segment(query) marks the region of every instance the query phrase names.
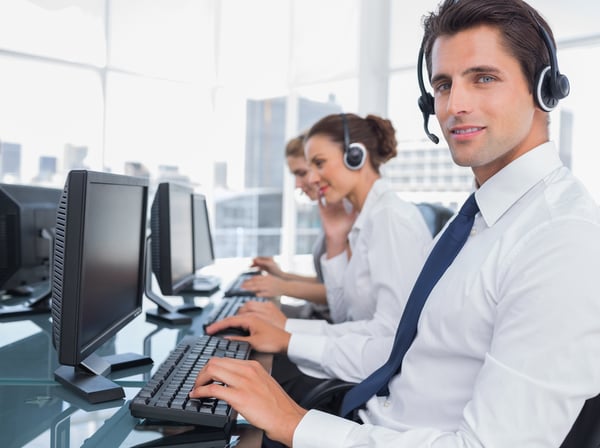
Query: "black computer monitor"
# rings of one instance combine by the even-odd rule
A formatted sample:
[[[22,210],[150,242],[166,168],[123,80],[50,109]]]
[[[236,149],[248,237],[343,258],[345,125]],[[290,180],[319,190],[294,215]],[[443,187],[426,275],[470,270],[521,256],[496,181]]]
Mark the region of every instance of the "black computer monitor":
[[[124,390],[104,376],[112,371],[153,362],[150,358],[132,354],[115,355],[103,358],[93,353],[141,312],[144,287],[144,255],[146,243],[146,221],[148,186],[147,179],[75,169],[68,174],[57,213],[53,273],[52,298],[53,344],[58,353],[58,360],[61,365],[55,372],[55,379],[93,404],[123,398]]]
[[[193,193],[191,196],[192,218],[193,256],[195,274],[192,282],[184,287],[183,292],[207,295],[216,291],[220,286],[221,280],[218,276],[201,274],[200,270],[214,263],[215,259],[211,228],[208,213],[206,198],[203,194]]]
[[[207,207],[206,199],[204,195],[196,193],[192,195],[193,243],[193,252],[194,268],[196,272],[201,269],[214,263],[215,259],[213,243]]]
[[[166,182],[159,184],[151,207],[151,234],[150,238],[151,266],[163,296],[172,296],[181,292],[193,281],[195,272],[194,265],[192,211],[191,198],[193,191],[190,187],[174,183]],[[146,295],[158,305],[158,309],[146,311],[147,318],[162,320],[173,324],[190,323],[192,318],[180,313],[202,310],[192,303],[183,303],[179,305],[175,305],[154,292],[152,288],[151,276],[147,275]]]
[[[192,211],[190,200],[192,189],[182,185],[166,182],[159,184],[151,207],[152,266],[152,270],[156,276],[161,292],[165,295],[173,295],[180,291],[184,286],[193,280],[194,273],[193,244]]]
[[[10,304],[10,306],[0,306],[0,316],[10,316],[42,312],[49,312],[49,300],[50,296],[49,277],[53,230],[56,222],[56,212],[61,190],[57,189],[26,185],[0,184],[0,290],[4,291],[5,300],[3,305]]]

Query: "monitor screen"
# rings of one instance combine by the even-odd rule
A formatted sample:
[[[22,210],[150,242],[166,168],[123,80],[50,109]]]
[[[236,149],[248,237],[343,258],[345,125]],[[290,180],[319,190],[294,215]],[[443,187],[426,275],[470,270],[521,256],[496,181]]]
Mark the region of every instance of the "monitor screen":
[[[49,278],[49,263],[51,255],[51,239],[44,235],[43,231],[52,232],[55,227],[57,206],[62,190],[33,186],[6,184],[0,184],[0,289],[16,295],[31,295],[33,290],[31,286],[42,282],[47,283]]]
[[[77,370],[70,369],[62,370],[66,378],[59,373],[60,368],[54,373],[58,381],[69,386],[76,381],[77,371],[93,362],[97,363],[94,352],[141,312],[144,287],[144,259],[148,186],[146,179],[76,169],[68,175],[57,213],[52,296],[53,342],[57,350],[59,363],[65,366],[77,366]],[[93,396],[84,391],[87,399],[106,401],[107,395]]]
[[[190,201],[192,188],[172,183],[160,183],[157,190],[152,204],[151,217],[152,270],[156,276],[162,295],[174,295],[180,291],[193,280],[194,270],[192,224],[192,209]]]
[[[204,267],[214,263],[214,253],[213,244],[205,196],[201,194],[192,194],[193,232],[193,247],[194,269],[197,271]]]

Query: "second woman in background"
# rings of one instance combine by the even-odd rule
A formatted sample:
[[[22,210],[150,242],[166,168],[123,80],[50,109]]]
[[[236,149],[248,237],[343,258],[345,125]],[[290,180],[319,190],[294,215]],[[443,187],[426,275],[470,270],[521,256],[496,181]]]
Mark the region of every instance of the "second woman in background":
[[[389,120],[373,115],[363,118],[353,114],[334,114],[321,119],[307,133],[305,151],[310,167],[310,181],[317,186],[324,201],[321,205],[322,223],[326,238],[326,253],[320,258],[327,292],[327,298],[332,316],[343,317],[344,323],[336,324],[315,320],[287,319],[270,304],[251,302],[243,306],[242,314],[214,326],[216,331],[228,325],[247,327],[251,335],[247,339],[258,351],[269,351],[276,347],[285,347],[289,358],[307,374],[317,378],[335,377],[348,381],[360,381],[387,359],[391,345],[382,344],[382,339],[392,340],[413,283],[424,262],[432,236],[418,208],[413,204],[402,200],[381,176],[379,167],[397,154],[395,129]],[[293,397],[298,398],[314,385],[310,377],[294,378],[278,372],[278,363],[273,364],[273,374]],[[342,219],[348,212],[342,207],[329,208],[329,204],[340,204],[344,198],[359,215],[354,219]]]
[[[329,319],[325,288],[320,263],[321,256],[325,251],[325,240],[323,232],[320,232],[313,246],[313,256],[315,275],[309,276],[283,271],[272,257],[257,257],[253,259],[252,267],[257,267],[267,274],[253,276],[242,285],[243,288],[253,291],[257,296],[266,297],[286,296],[303,299],[309,302],[305,305],[297,306],[282,306],[282,310],[286,316],[298,318],[312,318]],[[312,201],[317,201],[319,196],[317,186],[308,182],[309,172],[309,166],[305,158],[304,147],[304,133],[288,141],[285,150],[286,163],[295,180],[295,187],[299,189]]]

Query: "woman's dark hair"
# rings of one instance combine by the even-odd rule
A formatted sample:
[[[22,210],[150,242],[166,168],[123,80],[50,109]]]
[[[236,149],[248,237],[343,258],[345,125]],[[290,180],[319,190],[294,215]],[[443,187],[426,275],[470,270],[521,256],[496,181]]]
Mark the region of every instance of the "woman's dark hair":
[[[505,48],[518,60],[531,92],[533,92],[537,74],[546,66],[550,64],[548,50],[540,33],[540,26],[544,27],[554,43],[552,32],[544,18],[533,8],[522,0],[445,0],[440,5],[437,13],[432,13],[424,17],[423,22],[424,31],[423,44],[425,58],[428,72],[431,78],[432,61],[431,56],[433,44],[438,37],[445,35],[452,36],[459,32],[481,25],[487,25],[497,28],[503,37]]]
[[[365,147],[368,153],[371,166],[379,173],[379,167],[397,154],[397,147],[396,132],[390,120],[374,115],[368,115],[364,118],[354,114],[346,113],[345,118],[348,130],[350,143],[362,143]],[[333,141],[340,144],[342,151],[344,147],[344,120],[341,114],[333,114],[325,117],[320,120],[312,126],[306,135],[306,139],[318,134],[328,136]]]

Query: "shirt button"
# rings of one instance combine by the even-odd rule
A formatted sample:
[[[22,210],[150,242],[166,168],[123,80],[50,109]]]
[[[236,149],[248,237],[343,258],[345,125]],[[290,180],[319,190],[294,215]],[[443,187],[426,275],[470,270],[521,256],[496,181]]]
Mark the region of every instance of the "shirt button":
[[[391,406],[391,401],[388,399],[387,398],[383,405],[386,408],[390,406]]]

